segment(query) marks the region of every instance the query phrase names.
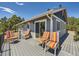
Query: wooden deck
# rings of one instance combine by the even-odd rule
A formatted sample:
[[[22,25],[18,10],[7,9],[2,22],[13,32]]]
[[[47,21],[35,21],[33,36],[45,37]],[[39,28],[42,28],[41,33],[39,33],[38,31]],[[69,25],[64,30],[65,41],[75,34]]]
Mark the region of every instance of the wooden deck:
[[[34,39],[29,39],[29,40],[21,40],[20,42],[14,44],[10,44],[10,49],[9,49],[9,43],[8,43],[4,45],[5,48],[4,49],[2,54],[2,56],[12,55],[11,56],[44,56],[44,55],[47,55],[47,56],[52,56],[53,54],[51,54],[50,52],[48,52],[45,54],[43,48],[41,46],[37,45],[37,42],[36,41],[34,41]],[[7,48],[7,49],[6,48]],[[6,50],[5,49],[6,49]],[[5,51],[4,51],[5,50]],[[11,54],[10,54],[11,53]]]
[[[13,43],[9,45],[9,43],[6,43],[4,44],[2,49],[3,50],[3,53],[1,53],[2,56],[53,56],[53,53],[49,52],[48,50],[45,54],[43,48],[41,46],[38,45],[38,43],[35,39],[31,38],[27,40],[22,39],[20,41],[13,44]],[[63,42],[63,44],[61,45],[62,48],[61,49],[59,53],[58,56],[79,56],[79,41],[78,42],[74,42],[73,37],[74,35],[73,32],[69,32],[69,34],[65,41]],[[9,46],[11,46],[9,47]],[[10,48],[10,49],[9,49]]]
[[[63,51],[64,51],[70,55],[77,56],[79,56],[79,41],[75,42],[73,39],[74,35],[74,32],[70,31],[69,30],[69,35],[68,36],[62,45],[61,53]]]

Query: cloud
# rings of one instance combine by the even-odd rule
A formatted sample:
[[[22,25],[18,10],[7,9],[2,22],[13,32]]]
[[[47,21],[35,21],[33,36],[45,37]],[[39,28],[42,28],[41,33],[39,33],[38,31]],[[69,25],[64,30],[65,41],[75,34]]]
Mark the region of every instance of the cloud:
[[[24,5],[24,3],[16,2],[17,5],[22,5],[20,6]]]
[[[3,11],[13,14],[15,11],[9,8],[5,7],[0,7],[1,10],[2,8],[2,12]]]

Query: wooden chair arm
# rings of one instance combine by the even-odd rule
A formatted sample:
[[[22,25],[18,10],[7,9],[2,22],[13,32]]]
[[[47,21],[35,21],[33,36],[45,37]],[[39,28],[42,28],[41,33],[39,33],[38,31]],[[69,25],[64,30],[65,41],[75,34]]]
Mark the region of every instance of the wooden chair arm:
[[[49,41],[51,40],[44,40],[45,44]]]

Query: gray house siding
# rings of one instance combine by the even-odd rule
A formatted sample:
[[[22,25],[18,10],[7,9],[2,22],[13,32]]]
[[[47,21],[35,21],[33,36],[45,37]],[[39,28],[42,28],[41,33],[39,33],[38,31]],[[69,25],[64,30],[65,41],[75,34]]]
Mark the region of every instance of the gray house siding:
[[[47,25],[46,28],[47,26],[46,31],[50,31],[50,20],[48,18],[46,21],[47,24],[45,25]]]
[[[29,26],[31,27],[29,28],[31,31],[31,35],[33,39],[35,36],[34,27],[34,23],[32,22]]]
[[[27,25],[26,23],[23,27],[23,30],[27,30]]]
[[[30,23],[32,24],[29,24],[29,30],[30,28],[33,33],[34,31],[34,23]]]
[[[65,26],[66,24],[65,23],[61,21],[63,19],[59,20],[59,19],[53,17],[52,21],[53,19],[53,32],[59,32],[59,37],[62,37],[66,32]],[[58,23],[59,21],[59,25]]]
[[[54,32],[57,31],[57,23],[56,18],[51,19],[53,20],[53,30]]]
[[[65,24],[62,22],[60,22],[60,32],[59,36],[61,37],[66,33]]]
[[[68,16],[65,14],[66,13],[66,10],[64,9],[55,12],[53,12],[54,10],[51,10],[50,12],[47,12],[43,14],[34,17],[32,18],[29,21],[26,21],[24,23],[27,23],[24,25],[24,27],[23,27],[24,30],[30,29],[31,30],[31,33],[33,38],[34,37],[35,39],[36,31],[35,30],[36,29],[35,27],[36,27],[35,24],[36,22],[42,22],[42,21],[45,21],[45,31],[48,31],[51,32],[52,29],[52,32],[59,32],[59,37],[62,37],[66,33],[66,28],[64,28],[66,24],[65,23],[66,22],[65,20],[66,20],[66,16]],[[29,25],[28,22],[32,22]],[[52,16],[52,19],[51,19],[51,16]],[[53,13],[51,14],[52,11]],[[42,27],[40,26],[39,28]],[[39,32],[40,32],[40,29]],[[53,15],[52,15],[53,14]],[[22,23],[21,23],[22,24]],[[38,26],[37,26],[38,27]],[[38,30],[38,29],[37,30]]]
[[[59,19],[52,17],[53,23],[52,21],[53,25],[52,24],[53,27],[52,32],[60,31],[59,32],[59,37],[61,37],[66,33],[65,26],[64,22],[61,21],[59,22],[60,24],[58,27],[60,27],[59,31],[57,28],[57,24],[58,21],[57,20]],[[51,28],[50,21],[49,19],[41,19],[40,21],[40,19],[35,21],[34,20],[34,24],[32,21],[29,25],[28,23],[29,26],[29,30],[30,28],[32,36],[34,39],[35,31],[34,29],[35,27],[34,28],[35,22],[39,21],[38,22],[42,21],[41,20],[45,20],[46,24],[45,23],[46,27],[46,31],[49,31],[50,33],[50,26]],[[27,27],[27,23],[24,27],[25,30],[28,29]]]

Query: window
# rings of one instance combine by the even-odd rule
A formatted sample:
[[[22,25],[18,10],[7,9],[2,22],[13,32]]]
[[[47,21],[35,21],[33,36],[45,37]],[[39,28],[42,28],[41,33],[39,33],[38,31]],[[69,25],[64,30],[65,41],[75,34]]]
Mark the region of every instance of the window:
[[[65,10],[54,13],[56,16],[65,21],[65,17],[66,17],[64,14],[65,11],[63,11]]]
[[[57,21],[57,31],[61,30],[60,29],[60,22]]]

